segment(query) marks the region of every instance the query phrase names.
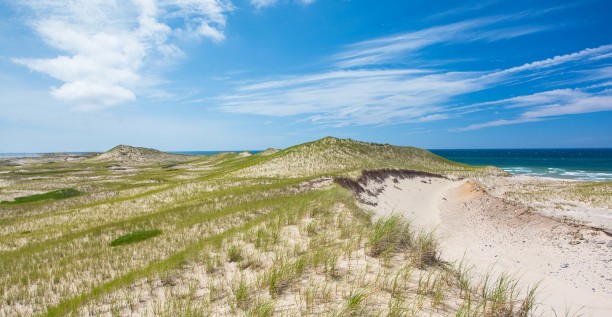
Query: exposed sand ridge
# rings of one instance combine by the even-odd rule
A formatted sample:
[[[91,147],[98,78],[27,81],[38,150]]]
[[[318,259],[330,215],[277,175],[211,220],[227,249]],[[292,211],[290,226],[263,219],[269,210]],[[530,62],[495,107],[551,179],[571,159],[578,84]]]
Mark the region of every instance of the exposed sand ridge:
[[[583,314],[587,316],[612,316],[612,239],[600,230],[552,219],[519,202],[491,196],[485,186],[473,180],[453,180],[437,175],[408,171],[381,170],[365,172],[358,181],[340,179],[336,181],[357,193],[361,203],[378,217],[394,214],[401,214],[410,219],[419,228],[436,228],[437,234],[442,241],[442,257],[445,261],[454,262],[464,258],[474,265],[474,272],[490,272],[497,274],[508,272],[517,274],[524,283],[532,284],[542,281],[539,298],[541,304],[538,310],[545,316],[556,314],[562,315],[566,312]]]

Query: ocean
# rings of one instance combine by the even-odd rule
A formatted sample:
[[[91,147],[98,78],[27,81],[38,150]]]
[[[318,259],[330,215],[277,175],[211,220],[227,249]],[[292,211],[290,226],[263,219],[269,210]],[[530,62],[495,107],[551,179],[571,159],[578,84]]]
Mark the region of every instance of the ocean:
[[[607,149],[493,149],[479,150],[475,149],[465,150],[429,150],[432,152],[447,159],[471,165],[490,165],[499,167],[514,175],[524,175],[567,179],[597,181],[612,181],[612,148]]]

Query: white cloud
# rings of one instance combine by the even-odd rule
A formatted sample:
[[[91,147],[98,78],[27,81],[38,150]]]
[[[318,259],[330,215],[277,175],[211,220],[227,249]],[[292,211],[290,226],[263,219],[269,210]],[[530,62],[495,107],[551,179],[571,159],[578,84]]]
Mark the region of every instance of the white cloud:
[[[210,38],[217,42],[223,41],[225,38],[225,36],[223,32],[207,24],[201,24],[198,30],[198,34],[202,35],[202,36]]]
[[[510,119],[497,120],[478,124],[474,124],[464,128],[458,129],[462,131],[475,130],[488,127],[506,125],[545,120],[566,115],[572,115],[612,110],[612,90],[607,89],[593,92],[582,89],[560,89],[506,99],[487,103],[494,104],[509,109],[524,109],[517,117]]]
[[[470,20],[361,42],[348,46],[345,51],[332,57],[330,67],[335,70],[313,74],[293,76],[243,85],[237,88],[236,94],[220,97],[222,110],[230,112],[275,116],[308,115],[312,121],[334,125],[367,124],[380,125],[407,122],[422,122],[449,119],[459,112],[451,108],[455,97],[487,88],[494,82],[499,83],[502,75],[493,80],[484,77],[488,72],[448,72],[421,68],[401,69],[381,69],[381,65],[396,60],[406,53],[416,52],[433,44],[449,41],[474,41],[481,40],[492,41],[509,38],[539,31],[543,28],[525,25],[520,27],[489,27],[509,20],[518,19],[521,15],[511,15]],[[371,69],[357,68],[365,66],[375,66],[379,69]]]
[[[85,1],[73,0],[36,0],[23,3],[32,13],[28,22],[37,34],[51,47],[61,52],[59,56],[51,58],[15,58],[14,62],[26,66],[32,70],[46,74],[62,82],[62,86],[51,89],[51,95],[60,100],[75,103],[80,109],[90,109],[111,106],[136,99],[136,91],[144,81],[144,69],[156,60],[168,59],[172,60],[182,56],[182,51],[171,42],[174,36],[183,35],[208,38],[214,41],[224,40],[223,32],[226,22],[225,12],[232,10],[231,3],[220,0],[135,0],[122,2],[98,0]],[[170,19],[183,21],[179,25],[166,23]]]
[[[350,45],[346,50],[332,57],[337,67],[346,68],[367,66],[398,61],[410,54],[429,46],[440,43],[487,41],[495,41],[517,37],[542,31],[549,27],[526,25],[508,27],[498,25],[509,20],[517,19],[518,15],[509,15],[475,19],[439,26],[369,40]]]
[[[578,65],[589,64],[596,57],[612,49],[611,45],[581,51],[502,70],[493,70],[485,72],[445,72],[440,70],[415,68],[405,69],[340,69],[312,74],[292,76],[247,84],[237,87],[235,94],[220,97],[220,109],[230,112],[272,116],[284,116],[305,115],[315,122],[334,125],[382,125],[409,122],[423,122],[461,117],[469,113],[480,112],[502,107],[505,116],[512,116],[510,108],[526,108],[524,116],[476,124],[461,130],[471,130],[494,126],[540,121],[552,116],[555,111],[560,115],[609,110],[605,103],[609,98],[595,98],[590,91],[559,89],[497,101],[489,101],[467,105],[457,105],[459,98],[468,94],[512,84],[545,78],[559,73],[566,77],[566,64]],[[597,84],[607,77],[609,70],[606,65],[581,74],[583,82]],[[383,47],[388,47],[386,38],[381,41]],[[561,108],[553,108],[558,103]]]
[[[612,45],[605,45],[595,48],[588,48],[574,53],[556,56],[551,58],[524,64],[520,66],[514,67],[498,72],[490,74],[489,76],[497,76],[526,71],[543,69],[544,68],[548,68],[576,61],[607,59],[611,57],[610,53],[612,53]]]
[[[258,9],[276,4],[279,1],[277,0],[250,0],[251,4],[257,8]]]
[[[256,91],[264,89],[282,88],[304,84],[317,83],[322,81],[348,79],[360,77],[386,76],[403,75],[432,74],[432,72],[427,70],[407,69],[393,69],[391,70],[350,70],[352,71],[343,70],[328,72],[319,74],[285,78],[281,80],[275,81],[260,82],[239,87],[239,90],[244,91]]]
[[[556,103],[561,99],[570,98],[574,99],[579,93],[578,91],[571,89],[561,89],[557,90],[547,91],[529,95],[521,96],[500,100],[482,103],[478,105],[501,105],[508,109],[513,108],[518,108],[535,106],[539,105]],[[581,93],[582,97],[586,97],[587,94]]]
[[[403,122],[428,121],[445,119],[449,117],[444,107],[452,97],[484,88],[471,79],[478,77],[479,73],[434,73],[422,70],[373,70],[343,71],[301,76],[279,81],[264,82],[241,87],[242,94],[221,97],[223,111],[273,116],[310,115],[311,120],[327,124],[341,125],[352,124],[391,124]]]
[[[525,112],[521,115],[524,118],[540,118],[576,114],[588,113],[612,110],[612,90],[605,90],[601,92],[593,93],[589,93],[578,90],[559,90],[555,93],[545,92],[551,100],[534,107],[530,110]]]
[[[101,107],[111,106],[122,102],[135,100],[136,98],[135,94],[131,91],[118,85],[100,84],[83,81],[72,81],[63,85],[59,88],[52,88],[51,95],[59,100],[70,101],[80,105],[76,108],[82,110],[92,110]]]
[[[456,131],[469,131],[492,127],[507,125],[525,123],[541,121],[541,119],[529,118],[520,118],[516,119],[509,119],[511,120],[503,119],[482,123],[474,124],[464,128],[456,129]]]
[[[443,11],[427,17],[427,20],[436,20],[466,13],[468,12],[479,11],[484,8],[495,4],[499,2],[499,0],[493,0],[489,1],[480,1],[476,4],[470,4],[452,8],[451,10]]]
[[[251,4],[252,5],[256,7],[258,9],[263,9],[261,8],[272,6],[280,2],[278,1],[280,0],[249,0]],[[308,5],[313,3],[317,0],[293,0],[293,1],[301,3],[305,5]]]

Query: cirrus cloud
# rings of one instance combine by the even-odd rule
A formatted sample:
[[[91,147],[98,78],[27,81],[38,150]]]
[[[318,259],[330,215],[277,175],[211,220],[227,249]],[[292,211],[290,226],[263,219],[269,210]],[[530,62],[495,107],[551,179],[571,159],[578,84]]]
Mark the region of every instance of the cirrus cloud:
[[[304,116],[314,122],[335,126],[360,125],[383,125],[437,121],[464,117],[477,112],[494,112],[501,109],[506,118],[471,125],[457,130],[471,130],[496,126],[545,120],[561,113],[572,114],[609,110],[606,96],[593,96],[591,91],[553,89],[521,98],[521,102],[483,100],[473,104],[464,101],[466,96],[522,84],[560,85],[568,82],[579,83],[600,84],[609,78],[610,72],[609,62],[612,45],[604,45],[527,63],[503,69],[453,71],[415,66],[410,68],[396,66],[406,60],[405,54],[422,54],[427,47],[441,43],[448,45],[478,41],[498,41],[537,32],[547,28],[522,24],[518,26],[504,25],[503,21],[519,22],[526,14],[513,14],[503,17],[488,17],[429,27],[424,29],[371,39],[346,46],[344,50],[327,59],[326,72],[286,76],[271,80],[255,81],[237,86],[234,93],[219,96],[220,109],[227,112],[272,116]],[[533,108],[518,117],[508,109],[520,106]],[[549,104],[546,98],[553,98],[561,104]]]
[[[249,0],[250,3],[258,9],[261,9],[265,7],[269,7],[275,5],[281,1],[278,0]],[[307,5],[314,3],[317,0],[294,0],[297,2]]]
[[[583,89],[560,89],[547,91],[490,102],[484,103],[507,109],[519,109],[522,111],[512,119],[504,119],[470,125],[466,127],[457,129],[459,131],[466,131],[475,130],[490,127],[515,124],[548,120],[562,116],[607,111],[612,111],[612,90],[608,89],[598,90],[593,91],[591,87]]]

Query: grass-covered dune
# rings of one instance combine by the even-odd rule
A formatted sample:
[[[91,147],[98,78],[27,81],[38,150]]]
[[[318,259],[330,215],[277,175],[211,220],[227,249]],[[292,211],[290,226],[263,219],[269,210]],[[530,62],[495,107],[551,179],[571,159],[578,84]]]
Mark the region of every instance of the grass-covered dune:
[[[497,174],[502,175],[506,173],[501,170],[491,167],[487,168],[475,167],[451,161],[419,148],[404,146],[396,146],[385,144],[368,143],[349,139],[340,139],[332,137],[327,137],[316,141],[298,145],[279,151],[267,156],[265,161],[237,172],[236,175],[255,177],[300,177],[320,175],[349,175],[357,177],[362,170],[389,168],[407,169],[439,173],[463,175],[478,173]]]
[[[157,164],[184,162],[194,158],[186,155],[173,154],[162,152],[157,150],[140,147],[136,147],[125,145],[119,145],[110,150],[88,159],[91,162],[99,162],[120,163],[132,165]]]
[[[206,157],[176,156],[152,150],[122,147],[89,159],[0,166],[0,196],[2,201],[20,201],[0,205],[0,316],[300,316],[347,316],[354,315],[383,316],[499,316],[527,316],[533,304],[531,293],[520,293],[513,279],[483,280],[472,278],[464,265],[443,263],[437,259],[437,243],[430,234],[413,227],[404,220],[392,218],[373,224],[370,215],[358,206],[352,193],[323,176],[357,176],[365,169],[407,169],[450,175],[462,175],[500,173],[497,169],[473,167],[452,162],[420,149],[326,138],[286,149],[248,156],[228,152]],[[78,195],[46,198],[67,189],[74,190]],[[18,197],[46,197],[29,199]]]

